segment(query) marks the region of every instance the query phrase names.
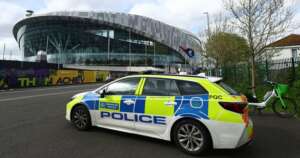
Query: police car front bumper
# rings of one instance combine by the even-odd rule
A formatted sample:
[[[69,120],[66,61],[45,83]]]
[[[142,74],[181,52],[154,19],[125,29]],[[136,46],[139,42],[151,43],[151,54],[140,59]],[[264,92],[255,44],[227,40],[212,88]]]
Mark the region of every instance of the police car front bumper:
[[[71,121],[70,116],[70,109],[69,111],[67,108],[65,117],[67,121]]]

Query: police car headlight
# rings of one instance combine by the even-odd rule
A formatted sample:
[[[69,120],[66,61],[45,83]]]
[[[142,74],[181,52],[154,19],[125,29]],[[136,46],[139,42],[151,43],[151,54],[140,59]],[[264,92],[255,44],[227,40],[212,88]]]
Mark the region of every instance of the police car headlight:
[[[76,95],[75,95],[71,97],[70,100],[71,101],[75,99],[76,97]]]
[[[73,95],[70,99],[70,101],[73,100],[79,96],[81,94],[75,94],[77,95]]]
[[[78,97],[86,94],[88,92],[84,92],[76,94],[69,99],[72,100]]]

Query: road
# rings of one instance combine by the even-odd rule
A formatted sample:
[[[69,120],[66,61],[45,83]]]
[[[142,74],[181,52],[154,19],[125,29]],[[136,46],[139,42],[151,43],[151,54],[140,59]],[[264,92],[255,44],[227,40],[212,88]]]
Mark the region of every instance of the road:
[[[112,131],[99,128],[93,128],[87,132],[81,132],[72,127],[65,119],[65,105],[73,94],[83,91],[94,89],[100,85],[79,85],[77,86],[38,88],[0,92],[0,158],[74,158],[131,158],[135,157],[140,158],[157,158],[161,157],[165,158],[192,157],[181,152],[171,143],[155,139]],[[202,157],[215,158],[267,158],[300,158],[300,121],[295,119],[284,119],[278,118],[270,114],[259,116],[253,116],[255,132],[255,139],[253,143],[243,149],[233,150],[214,150]]]

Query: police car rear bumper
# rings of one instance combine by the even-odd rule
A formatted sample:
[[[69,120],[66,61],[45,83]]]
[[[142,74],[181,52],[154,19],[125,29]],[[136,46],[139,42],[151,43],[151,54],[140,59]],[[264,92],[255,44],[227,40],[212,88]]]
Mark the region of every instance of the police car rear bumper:
[[[248,126],[243,123],[230,123],[218,121],[209,120],[203,121],[203,120],[201,121],[205,124],[209,131],[211,135],[213,143],[213,148],[218,149],[230,149],[237,148],[247,143],[252,140],[253,136],[253,124],[251,120],[249,120]]]
[[[245,127],[243,132],[241,136],[237,145],[237,147],[240,147],[246,144],[251,141],[252,141],[253,137],[253,125],[252,120],[249,120],[249,124]]]

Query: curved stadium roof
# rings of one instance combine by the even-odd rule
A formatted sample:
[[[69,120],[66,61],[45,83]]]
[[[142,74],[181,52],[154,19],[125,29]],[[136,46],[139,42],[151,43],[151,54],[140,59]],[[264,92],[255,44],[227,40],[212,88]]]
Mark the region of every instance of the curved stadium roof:
[[[95,23],[110,25],[114,27],[118,27],[124,29],[130,30],[136,33],[152,39],[165,45],[179,52],[186,58],[188,58],[186,54],[182,53],[179,47],[181,46],[194,49],[196,53],[200,53],[196,51],[199,50],[200,40],[196,36],[189,32],[170,25],[164,23],[150,18],[138,15],[128,14],[123,13],[101,12],[90,12],[74,11],[69,12],[52,12],[44,14],[37,14],[19,21],[13,28],[13,33],[16,40],[18,41],[17,37],[17,33],[20,28],[25,24],[29,23],[43,19],[44,20],[48,18],[49,20],[58,17],[72,18],[76,18],[90,21]]]

